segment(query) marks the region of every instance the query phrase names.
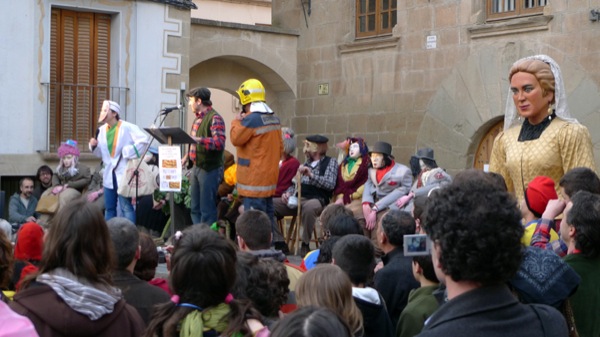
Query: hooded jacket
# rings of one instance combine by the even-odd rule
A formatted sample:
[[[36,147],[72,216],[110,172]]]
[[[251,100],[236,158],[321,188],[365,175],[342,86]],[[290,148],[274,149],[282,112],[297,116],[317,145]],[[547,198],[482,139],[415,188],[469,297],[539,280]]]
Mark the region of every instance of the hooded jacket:
[[[32,283],[30,287],[17,294],[10,306],[16,313],[28,317],[33,323],[40,337],[69,336],[93,336],[100,337],[141,336],[145,327],[143,322],[137,311],[122,299],[116,302],[111,313],[104,315],[96,320],[92,320],[86,316],[73,310],[64,302],[50,286],[39,283]]]

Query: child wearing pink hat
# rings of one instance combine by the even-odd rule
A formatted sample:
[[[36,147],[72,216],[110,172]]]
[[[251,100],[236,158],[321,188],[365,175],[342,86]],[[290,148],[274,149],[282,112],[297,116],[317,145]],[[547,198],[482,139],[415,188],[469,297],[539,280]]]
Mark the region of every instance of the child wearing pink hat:
[[[68,202],[80,196],[84,189],[90,184],[91,178],[91,173],[89,167],[79,162],[80,151],[77,142],[70,139],[61,144],[57,151],[60,160],[52,179],[52,188],[48,189],[53,195],[59,195],[59,208]]]
[[[41,200],[50,195],[58,195],[58,207],[56,211],[71,201],[81,196],[82,191],[90,184],[91,178],[91,173],[89,167],[79,162],[80,151],[78,147],[77,141],[69,139],[60,145],[57,151],[59,158],[59,164],[56,169],[55,173],[52,178],[52,186],[43,193],[40,199]],[[41,215],[39,223],[45,226],[49,221],[54,213],[44,213],[44,210],[40,210]]]

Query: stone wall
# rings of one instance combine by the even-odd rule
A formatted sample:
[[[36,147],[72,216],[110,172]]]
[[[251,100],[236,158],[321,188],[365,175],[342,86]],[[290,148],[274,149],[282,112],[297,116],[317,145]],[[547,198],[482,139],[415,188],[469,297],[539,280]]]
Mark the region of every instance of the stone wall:
[[[301,136],[312,133],[322,133],[336,142],[350,135],[362,136],[371,144],[379,140],[390,142],[397,160],[406,163],[417,147],[432,146],[439,164],[454,172],[473,165],[473,157],[482,136],[494,121],[502,118],[508,91],[507,71],[512,63],[523,56],[542,53],[552,56],[561,65],[566,84],[571,113],[590,129],[595,146],[596,160],[600,164],[600,93],[598,87],[600,83],[600,51],[595,47],[600,37],[600,22],[591,22],[588,18],[591,8],[600,8],[600,1],[553,1],[539,16],[486,23],[484,0],[398,0],[398,23],[390,37],[356,40],[354,36],[355,1],[335,0],[312,2],[311,15],[305,19],[301,1],[273,1],[273,24],[282,28],[298,30],[298,93],[291,124]],[[426,49],[426,36],[436,36],[436,49]],[[318,95],[318,84],[329,84],[329,95]]]

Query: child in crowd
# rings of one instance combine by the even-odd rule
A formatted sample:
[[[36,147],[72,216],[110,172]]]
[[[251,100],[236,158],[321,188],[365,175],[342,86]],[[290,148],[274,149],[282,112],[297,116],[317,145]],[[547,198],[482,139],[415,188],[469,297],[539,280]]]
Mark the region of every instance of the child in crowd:
[[[250,300],[235,300],[231,293],[236,277],[236,253],[234,247],[225,237],[202,225],[195,225],[186,229],[177,237],[171,261],[170,282],[172,291],[176,294],[172,298],[172,302],[158,306],[145,334],[146,337],[160,336],[164,337],[189,336],[201,330],[204,337],[215,336],[230,336],[234,334],[244,337],[260,336],[268,330],[260,322],[260,313],[253,309]]]
[[[333,336],[340,337],[351,337],[352,335],[348,326],[339,316],[329,309],[313,307],[304,307],[287,316],[275,325],[270,337],[329,337]]]
[[[305,273],[298,283],[297,288],[297,300],[299,307],[316,306],[330,309],[339,315],[350,327],[353,336],[363,336],[363,320],[362,315],[355,303],[352,296],[352,284],[349,278],[339,267],[329,264],[321,264]]]
[[[398,337],[411,337],[416,335],[421,332],[425,321],[438,307],[438,302],[433,293],[439,286],[439,282],[436,276],[432,261],[431,255],[425,256],[417,256],[413,257],[412,268],[415,279],[420,283],[421,287],[417,289],[412,290],[409,295],[408,302],[401,314],[396,328]]]

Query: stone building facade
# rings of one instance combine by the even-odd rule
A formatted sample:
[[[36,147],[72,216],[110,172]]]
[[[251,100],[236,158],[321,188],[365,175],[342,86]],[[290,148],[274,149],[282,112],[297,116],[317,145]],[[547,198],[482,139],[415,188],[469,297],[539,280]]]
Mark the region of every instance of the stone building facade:
[[[550,55],[561,65],[566,84],[570,109],[573,115],[589,128],[593,138],[596,162],[600,163],[600,91],[600,49],[596,48],[600,35],[600,22],[590,20],[591,10],[600,8],[600,0],[564,1],[550,1],[535,15],[492,20],[485,7],[493,1],[473,0],[397,0],[397,22],[390,34],[369,38],[356,38],[357,1],[340,0],[312,1],[273,0],[273,26],[297,31],[297,93],[292,116],[286,116],[299,134],[322,133],[337,143],[349,135],[364,136],[370,144],[380,140],[392,143],[397,160],[406,163],[417,147],[428,146],[434,148],[438,163],[453,172],[474,166],[481,167],[486,163],[494,135],[502,121],[508,90],[507,74],[511,64],[521,57],[542,53]]]

